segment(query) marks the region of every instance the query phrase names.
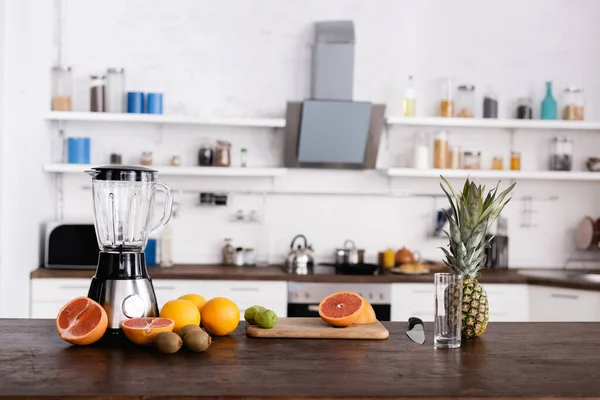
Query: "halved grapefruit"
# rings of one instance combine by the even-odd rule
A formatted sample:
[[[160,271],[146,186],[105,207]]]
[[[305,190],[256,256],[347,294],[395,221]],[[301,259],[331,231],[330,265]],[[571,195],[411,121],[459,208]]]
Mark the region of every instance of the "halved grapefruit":
[[[108,321],[107,314],[101,305],[87,297],[77,297],[64,305],[59,312],[56,321],[56,326],[59,334],[62,339],[72,344],[81,345],[86,345],[91,344],[99,340],[103,335],[107,329]]]
[[[377,320],[376,315],[372,306],[365,299],[365,305],[361,314],[358,318],[354,324],[356,325],[367,324],[371,324],[376,322]]]
[[[345,327],[354,324],[362,313],[366,302],[360,295],[352,292],[339,292],[328,296],[319,303],[318,312],[322,319],[329,324],[338,327]]]
[[[139,345],[152,345],[155,336],[162,332],[172,332],[174,327],[174,322],[172,319],[164,318],[159,318],[144,317],[140,318],[133,318],[125,321],[120,325],[126,337],[132,342]]]

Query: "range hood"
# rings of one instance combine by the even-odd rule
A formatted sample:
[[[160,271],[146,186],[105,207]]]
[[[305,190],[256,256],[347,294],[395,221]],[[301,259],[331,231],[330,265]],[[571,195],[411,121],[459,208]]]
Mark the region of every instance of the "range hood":
[[[375,168],[379,143],[384,122],[385,105],[353,101],[354,53],[354,26],[352,21],[317,22],[315,32],[315,43],[312,49],[311,99],[300,102],[287,102],[286,114],[284,165],[289,168],[325,168],[356,169]]]

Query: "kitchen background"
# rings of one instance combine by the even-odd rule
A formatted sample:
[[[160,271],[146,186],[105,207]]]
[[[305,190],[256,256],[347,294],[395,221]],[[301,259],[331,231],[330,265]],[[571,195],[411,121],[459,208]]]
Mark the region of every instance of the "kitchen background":
[[[588,1],[510,0],[493,4],[467,0],[389,1],[246,0],[242,1],[141,1],[93,0],[65,1],[62,18],[54,1],[2,1],[1,66],[0,222],[0,316],[27,316],[29,272],[41,264],[42,222],[58,218],[61,209],[65,220],[92,220],[90,178],[67,173],[63,177],[43,171],[44,164],[61,161],[56,123],[42,119],[50,107],[51,66],[56,63],[60,41],[64,63],[73,67],[74,85],[73,110],[87,112],[89,103],[89,76],[114,66],[126,68],[126,90],[164,92],[164,114],[206,117],[284,117],[286,101],[309,98],[311,49],[316,21],[353,20],[356,31],[354,99],[388,104],[387,116],[399,116],[408,75],[416,77],[417,116],[434,116],[439,102],[440,78],[453,75],[458,83],[475,84],[479,118],[483,96],[492,87],[499,97],[499,118],[511,118],[518,97],[532,96],[535,118],[539,118],[539,105],[545,93],[544,81],[553,80],[555,97],[560,101],[563,88],[574,85],[585,88],[585,120],[600,120],[600,56],[595,39],[600,35],[600,3]],[[177,192],[178,214],[172,222],[174,263],[219,263],[224,237],[231,237],[236,245],[256,248],[259,260],[282,263],[294,235],[304,233],[315,248],[316,261],[332,261],[334,249],[350,238],[366,251],[367,260],[374,261],[379,250],[404,247],[420,251],[425,258],[440,259],[444,239],[430,237],[437,210],[447,205],[442,198],[420,197],[346,196],[342,193],[383,193],[391,191],[440,194],[438,179],[387,177],[379,171],[288,170],[287,174],[276,178],[165,177],[161,180],[178,190],[211,191],[333,192],[341,195],[231,195],[228,207],[197,207],[198,194]],[[92,139],[92,164],[108,164],[110,153],[122,153],[124,163],[138,163],[141,151],[152,151],[155,165],[167,165],[173,154],[181,155],[183,165],[195,166],[201,143],[221,139],[232,142],[232,166],[240,166],[240,148],[248,148],[248,167],[278,167],[283,165],[283,129],[262,128],[74,122],[62,124],[67,137],[87,136]],[[502,216],[508,219],[511,267],[564,267],[574,248],[574,229],[583,216],[597,217],[599,186],[596,182],[519,180],[512,201]],[[596,131],[552,131],[448,128],[451,142],[465,149],[482,150],[482,166],[489,169],[493,155],[502,156],[507,165],[512,145],[522,153],[522,171],[547,170],[551,139],[559,133],[574,140],[574,170],[585,170],[584,159],[600,154],[600,137]],[[426,132],[431,143],[439,130],[391,126],[383,134],[376,168],[410,166],[414,133]],[[256,210],[262,222],[230,221],[237,210]],[[523,201],[524,196],[534,196],[532,205]]]

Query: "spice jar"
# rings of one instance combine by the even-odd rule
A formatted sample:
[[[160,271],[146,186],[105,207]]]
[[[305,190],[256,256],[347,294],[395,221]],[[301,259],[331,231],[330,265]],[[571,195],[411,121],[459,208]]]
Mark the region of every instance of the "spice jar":
[[[240,157],[241,161],[241,167],[247,167],[247,165],[248,153],[246,148],[242,148],[241,151]]]
[[[565,89],[564,95],[564,99],[563,120],[584,120],[583,89],[576,87],[569,87]]]
[[[483,118],[498,118],[498,103],[497,94],[489,92],[484,96],[483,105]]]
[[[106,111],[112,113],[122,113],[126,111],[125,106],[125,83],[124,68],[110,68],[107,70],[106,95]]]
[[[230,154],[231,145],[229,142],[223,141],[217,141],[215,160],[215,165],[221,167],[229,167],[231,164],[231,152]]]
[[[244,265],[247,265],[252,266],[256,265],[256,254],[253,248],[246,248],[244,252]]]
[[[462,118],[473,118],[475,115],[475,86],[468,84],[458,86],[457,106],[458,112],[456,116]]]
[[[153,156],[152,152],[143,152],[140,158],[140,164],[143,165],[147,166],[152,165],[153,161]]]
[[[573,144],[572,140],[565,137],[555,137],[552,141],[552,146],[550,160],[549,169],[555,171],[569,171],[572,169],[573,151]]]
[[[199,151],[199,155],[198,164],[200,166],[213,166],[214,162],[214,150],[212,145],[206,141],[201,147]]]
[[[462,168],[465,169],[481,169],[481,152],[466,151],[463,153],[462,162]]]
[[[53,111],[72,111],[72,74],[71,67],[63,66],[56,66],[52,68],[52,103],[51,107]]]
[[[173,166],[180,166],[181,164],[181,157],[178,155],[173,155],[171,159],[170,164]]]
[[[502,157],[494,156],[492,162],[492,170],[503,170],[503,159]]]
[[[516,113],[516,118],[519,119],[532,119],[533,117],[532,104],[532,99],[528,97],[518,98],[518,103]]]
[[[440,117],[454,117],[454,102],[453,87],[454,83],[452,78],[445,78],[442,84],[442,91],[440,101]]]
[[[521,153],[516,151],[511,151],[510,168],[511,170],[515,171],[519,171],[521,168]]]
[[[91,75],[90,100],[90,111],[95,112],[106,112],[106,100],[105,96],[106,78],[104,75]]]
[[[232,244],[232,239],[230,238],[225,238],[225,244],[222,249],[222,264],[227,265],[234,265],[235,261],[236,251]]]
[[[110,156],[110,164],[114,165],[118,165],[122,164],[122,158],[121,154],[116,153],[112,153]]]
[[[434,140],[434,168],[446,168],[447,159],[448,155],[448,137],[446,131],[440,131],[436,136]]]

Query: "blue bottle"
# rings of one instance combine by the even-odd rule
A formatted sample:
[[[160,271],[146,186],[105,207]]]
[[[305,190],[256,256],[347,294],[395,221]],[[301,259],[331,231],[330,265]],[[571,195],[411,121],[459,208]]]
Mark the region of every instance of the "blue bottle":
[[[546,84],[546,95],[541,105],[541,120],[557,120],[557,105],[556,101],[553,97],[552,92],[552,82],[548,81]]]

